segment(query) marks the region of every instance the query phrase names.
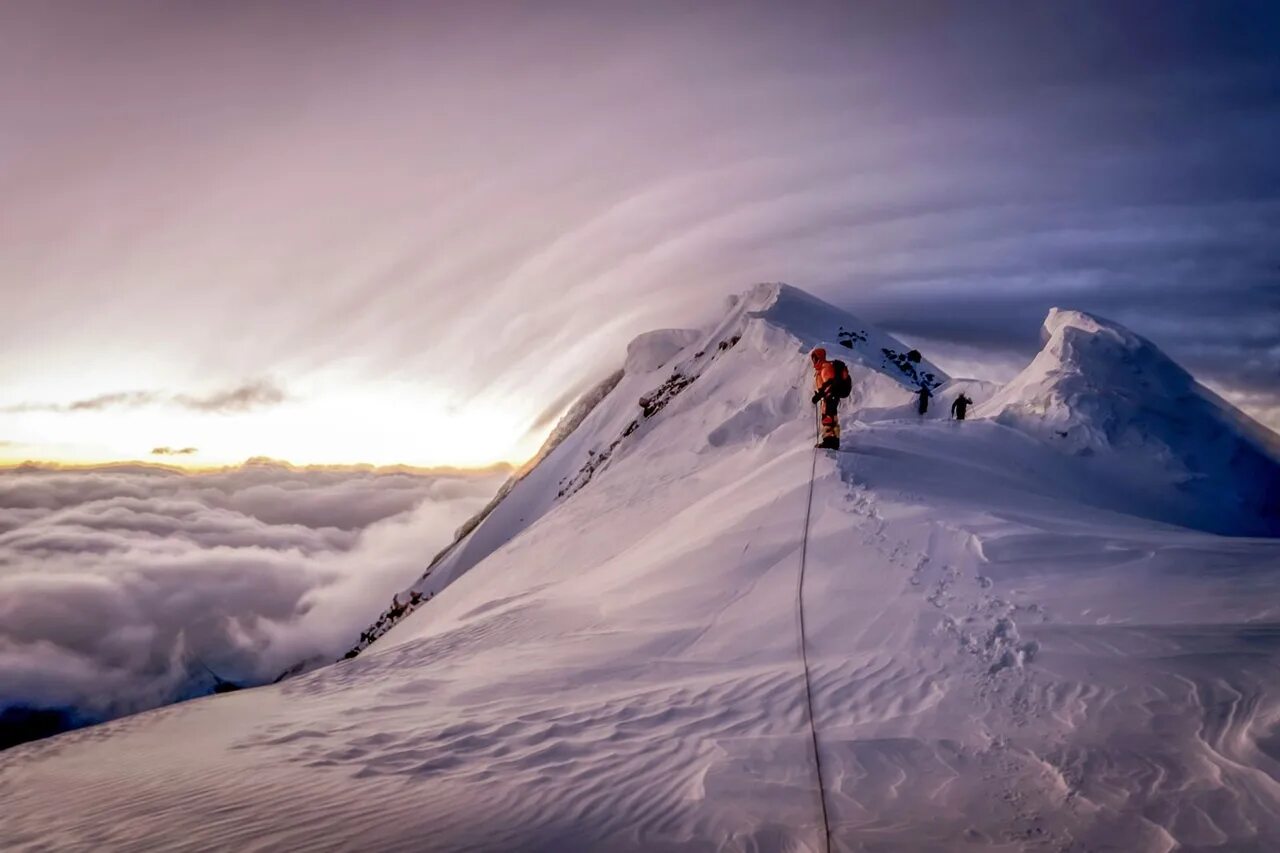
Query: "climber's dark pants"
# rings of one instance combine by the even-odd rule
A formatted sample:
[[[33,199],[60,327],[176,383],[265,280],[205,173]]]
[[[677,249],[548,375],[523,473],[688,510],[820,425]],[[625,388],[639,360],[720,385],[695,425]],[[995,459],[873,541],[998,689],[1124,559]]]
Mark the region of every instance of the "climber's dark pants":
[[[824,444],[833,440],[838,446],[840,435],[840,428],[838,418],[838,412],[839,398],[825,396],[820,400],[821,412],[821,438]]]

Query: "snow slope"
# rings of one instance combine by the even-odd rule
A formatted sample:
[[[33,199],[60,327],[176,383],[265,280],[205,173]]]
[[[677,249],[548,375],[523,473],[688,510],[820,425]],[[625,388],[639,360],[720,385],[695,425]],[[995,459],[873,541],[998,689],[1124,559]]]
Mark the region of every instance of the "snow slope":
[[[964,423],[890,415],[910,402],[915,381],[881,350],[902,345],[792,288],[765,285],[732,302],[722,323],[699,336],[665,332],[637,343],[620,378],[427,575],[420,588],[437,592],[360,656],[271,687],[190,702],[0,753],[0,847],[21,849],[736,850],[824,850],[797,621],[800,547],[814,472],[804,603],[815,714],[834,850],[1276,850],[1280,836],[1280,540],[1221,536],[1169,524],[1097,491],[1104,477],[1026,426],[996,417]],[[806,350],[854,326],[868,338],[845,350],[871,421],[846,426],[850,452],[814,454]]]

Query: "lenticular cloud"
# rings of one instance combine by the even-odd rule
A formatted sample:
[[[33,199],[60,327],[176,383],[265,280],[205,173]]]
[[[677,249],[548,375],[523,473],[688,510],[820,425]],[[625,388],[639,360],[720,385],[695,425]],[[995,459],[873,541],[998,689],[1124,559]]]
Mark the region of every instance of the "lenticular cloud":
[[[501,475],[430,474],[300,470],[273,464],[257,464],[210,474],[184,474],[164,469],[112,468],[71,471],[23,468],[0,473],[0,714],[52,708],[86,722],[131,713],[209,690],[214,676],[245,684],[268,681],[299,660],[335,656],[392,592],[403,587],[497,487]]]

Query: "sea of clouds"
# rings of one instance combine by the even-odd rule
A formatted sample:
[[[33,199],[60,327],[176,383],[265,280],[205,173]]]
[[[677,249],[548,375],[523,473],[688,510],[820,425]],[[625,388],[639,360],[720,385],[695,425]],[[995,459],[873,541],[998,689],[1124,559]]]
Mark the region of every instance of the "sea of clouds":
[[[26,467],[0,471],[0,714],[17,709],[55,709],[83,722],[109,719],[210,691],[217,676],[236,683],[263,684],[304,659],[336,659],[395,593],[415,579],[438,549],[448,544],[456,528],[492,496],[506,473],[432,473],[297,469],[271,462],[210,473],[187,473],[145,466],[66,470]]]

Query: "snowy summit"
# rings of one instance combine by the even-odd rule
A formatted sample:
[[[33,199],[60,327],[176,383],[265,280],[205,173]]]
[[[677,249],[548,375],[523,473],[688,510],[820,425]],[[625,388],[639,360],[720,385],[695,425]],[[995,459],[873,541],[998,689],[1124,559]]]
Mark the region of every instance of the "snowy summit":
[[[1057,309],[1045,320],[1045,349],[1005,387],[950,377],[923,354],[852,315],[786,285],[761,285],[734,299],[710,329],[656,331],[635,340],[622,367],[574,406],[540,453],[359,639],[347,659],[263,688],[196,700],[12,749],[0,755],[0,846],[5,849],[610,850],[1280,850],[1280,553],[1276,438],[1205,389],[1149,342],[1104,319]],[[809,352],[818,345],[848,365],[855,388],[842,407],[842,452],[816,451]],[[959,393],[976,401],[968,421],[945,417]],[[915,409],[922,385],[934,400],[924,418]]]

